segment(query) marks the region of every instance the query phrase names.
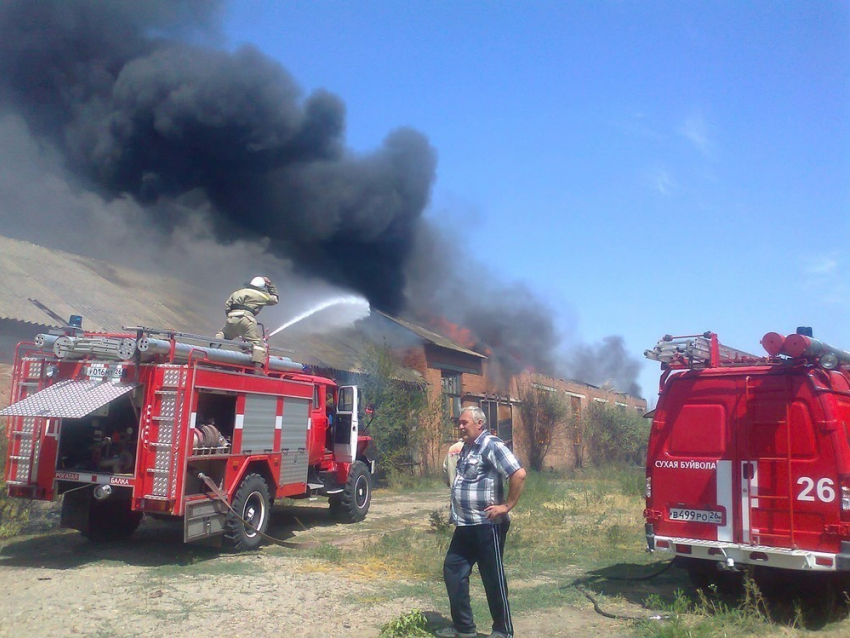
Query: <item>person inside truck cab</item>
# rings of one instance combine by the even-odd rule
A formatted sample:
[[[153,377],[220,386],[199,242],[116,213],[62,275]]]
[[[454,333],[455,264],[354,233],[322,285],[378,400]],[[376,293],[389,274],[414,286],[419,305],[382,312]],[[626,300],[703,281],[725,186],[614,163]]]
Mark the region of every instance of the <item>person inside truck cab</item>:
[[[332,392],[328,389],[326,397],[326,411],[328,426],[327,424],[326,437],[326,449],[333,450],[335,416],[336,412],[334,398]]]
[[[265,364],[267,348],[256,318],[263,307],[279,303],[279,297],[277,287],[266,277],[257,276],[230,295],[225,305],[227,318],[224,327],[216,334],[216,338],[232,340],[241,337],[252,344],[252,359],[256,366]]]

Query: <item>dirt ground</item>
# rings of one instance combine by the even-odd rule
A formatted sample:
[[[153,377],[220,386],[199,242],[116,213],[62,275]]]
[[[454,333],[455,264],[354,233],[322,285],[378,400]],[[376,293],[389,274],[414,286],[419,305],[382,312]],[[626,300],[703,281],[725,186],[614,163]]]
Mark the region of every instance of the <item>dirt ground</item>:
[[[305,638],[377,638],[381,625],[417,607],[441,626],[449,624],[447,601],[439,607],[413,598],[387,599],[381,578],[347,573],[343,566],[313,558],[307,550],[266,546],[257,553],[232,555],[214,548],[183,544],[181,526],[147,519],[130,541],[119,543],[92,545],[75,532],[52,530],[56,515],[38,517],[43,530],[3,542],[0,549],[0,636],[104,636],[136,637],[169,635],[185,637],[234,636],[301,636]],[[440,490],[401,496],[377,490],[366,522],[346,526],[332,522],[325,503],[317,502],[302,507],[276,507],[268,531],[274,537],[302,543],[329,543],[341,550],[388,530],[410,527],[428,528],[429,513],[445,505],[446,492]],[[513,610],[517,637],[605,635],[611,638],[630,635],[627,623],[598,616],[589,604],[524,614],[522,609]],[[522,587],[522,582],[511,582],[512,587]],[[481,618],[481,630],[488,619]]]

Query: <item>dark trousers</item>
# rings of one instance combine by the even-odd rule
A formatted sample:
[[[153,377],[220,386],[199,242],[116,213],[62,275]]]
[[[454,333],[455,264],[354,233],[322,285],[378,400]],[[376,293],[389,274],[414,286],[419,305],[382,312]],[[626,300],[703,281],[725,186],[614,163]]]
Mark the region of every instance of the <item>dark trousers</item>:
[[[476,630],[470,603],[469,590],[469,577],[473,566],[477,563],[485,590],[493,623],[492,629],[513,637],[513,630],[508,599],[508,592],[503,565],[504,544],[510,521],[499,524],[488,524],[456,527],[444,563],[444,578],[450,603],[452,618],[456,631],[473,634]]]

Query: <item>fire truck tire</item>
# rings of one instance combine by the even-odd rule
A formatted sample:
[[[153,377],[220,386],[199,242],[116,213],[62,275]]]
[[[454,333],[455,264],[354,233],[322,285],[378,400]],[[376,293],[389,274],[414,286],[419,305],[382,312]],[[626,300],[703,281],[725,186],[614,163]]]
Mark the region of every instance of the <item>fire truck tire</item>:
[[[362,521],[366,517],[371,501],[371,478],[367,465],[360,461],[355,461],[350,467],[348,478],[341,495],[335,496],[330,500],[331,511],[338,520],[349,523]]]
[[[129,503],[115,502],[109,502],[101,503],[94,501],[90,505],[88,530],[82,533],[90,542],[105,542],[126,540],[134,533],[140,524],[143,517],[142,513],[129,510]]]
[[[224,537],[228,545],[235,551],[244,551],[256,549],[262,542],[262,536],[256,530],[262,533],[266,532],[271,507],[270,502],[269,489],[264,479],[258,474],[248,474],[241,482],[233,498],[231,505],[234,510],[242,520],[232,512],[228,512],[225,524],[226,531]],[[243,519],[257,528],[253,529],[243,523]]]

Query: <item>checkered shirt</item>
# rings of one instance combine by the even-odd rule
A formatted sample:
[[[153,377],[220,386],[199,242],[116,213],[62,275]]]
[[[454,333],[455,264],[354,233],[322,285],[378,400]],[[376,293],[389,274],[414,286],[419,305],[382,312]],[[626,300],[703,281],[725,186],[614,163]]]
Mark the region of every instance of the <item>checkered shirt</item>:
[[[488,519],[484,511],[487,506],[505,503],[503,480],[511,476],[522,467],[519,461],[501,439],[485,431],[473,443],[464,445],[457,462],[457,471],[451,490],[451,522],[461,526],[501,523],[508,518],[507,514],[492,521]]]

